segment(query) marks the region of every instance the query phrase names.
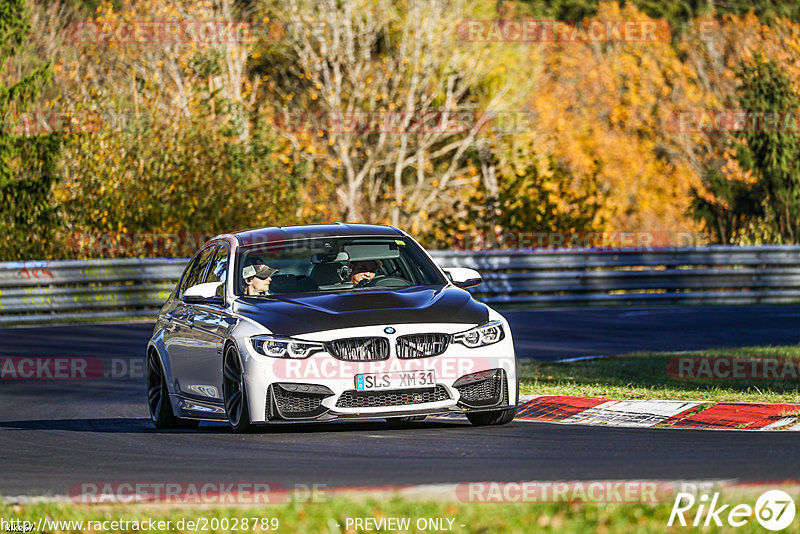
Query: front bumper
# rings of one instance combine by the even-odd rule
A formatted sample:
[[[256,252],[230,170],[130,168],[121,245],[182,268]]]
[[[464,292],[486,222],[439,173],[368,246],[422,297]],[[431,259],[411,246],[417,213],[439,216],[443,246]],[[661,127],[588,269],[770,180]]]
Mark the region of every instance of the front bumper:
[[[413,415],[440,413],[458,413],[493,410],[509,407],[509,389],[505,369],[495,369],[463,376],[454,383],[457,399],[453,398],[451,391],[440,383],[433,387],[370,391],[346,390],[337,397],[329,388],[318,384],[274,383],[269,386],[267,394],[265,420],[302,420],[388,416]]]
[[[292,360],[269,358],[257,353],[247,340],[239,344],[243,359],[251,420],[255,423],[284,420],[319,420],[376,418],[490,411],[516,406],[517,400],[517,367],[510,330],[505,324],[505,339],[491,345],[477,348],[468,348],[458,344],[451,345],[441,355],[414,359],[399,359],[392,341],[389,359],[380,361],[350,362],[338,360],[326,352],[317,353],[306,359]],[[431,371],[435,372],[435,382],[432,386],[368,391],[357,391],[355,376],[361,374]],[[307,341],[326,341],[330,339],[383,335],[385,324],[302,336]],[[420,325],[401,325],[402,333],[433,332],[456,333],[465,329],[465,324]]]

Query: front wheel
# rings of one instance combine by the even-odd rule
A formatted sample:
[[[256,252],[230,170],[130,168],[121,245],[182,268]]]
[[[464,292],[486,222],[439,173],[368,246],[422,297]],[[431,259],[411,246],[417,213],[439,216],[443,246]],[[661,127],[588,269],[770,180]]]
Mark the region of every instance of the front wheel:
[[[252,432],[255,428],[250,419],[249,409],[241,360],[235,347],[231,345],[226,349],[223,367],[224,372],[223,385],[224,404],[229,423],[234,431],[238,433]]]
[[[474,426],[503,425],[512,421],[516,414],[517,410],[516,406],[508,409],[494,411],[473,413],[467,413],[466,416],[470,423]]]

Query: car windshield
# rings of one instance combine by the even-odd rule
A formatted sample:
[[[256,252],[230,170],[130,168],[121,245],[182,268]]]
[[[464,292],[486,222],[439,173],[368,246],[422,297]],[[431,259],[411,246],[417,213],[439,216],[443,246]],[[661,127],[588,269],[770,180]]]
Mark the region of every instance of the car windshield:
[[[239,247],[237,255],[237,294],[248,296],[268,296],[299,293],[312,293],[334,291],[363,291],[444,285],[446,281],[430,260],[414,242],[408,239],[363,237],[359,238],[337,238],[303,239],[268,243]]]

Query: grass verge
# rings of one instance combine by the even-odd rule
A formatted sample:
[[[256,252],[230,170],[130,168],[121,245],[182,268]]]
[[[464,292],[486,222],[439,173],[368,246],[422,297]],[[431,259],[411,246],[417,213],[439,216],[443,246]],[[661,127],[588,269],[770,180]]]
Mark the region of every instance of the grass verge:
[[[476,503],[410,500],[399,496],[382,500],[371,499],[359,500],[338,497],[324,503],[295,503],[248,508],[240,507],[205,507],[138,505],[81,505],[65,503],[43,503],[23,505],[0,504],[0,516],[5,520],[24,520],[37,525],[43,517],[62,522],[83,521],[82,525],[49,526],[48,532],[96,532],[99,525],[104,532],[194,532],[186,526],[189,520],[206,524],[208,529],[197,528],[198,532],[233,532],[233,521],[238,522],[239,530],[249,532],[317,533],[368,532],[372,529],[358,528],[347,522],[347,518],[409,518],[409,530],[381,529],[382,532],[430,532],[436,530],[417,528],[417,521],[421,519],[453,519],[451,532],[502,533],[537,532],[584,533],[588,532],[631,533],[665,532],[673,501],[657,503],[594,503],[572,502],[548,503]],[[103,526],[88,522],[127,521],[171,521],[170,527],[163,530],[136,529],[129,524],[117,529],[110,524]],[[713,531],[745,533],[765,531],[753,517],[741,528],[724,527]],[[243,518],[268,518],[267,524],[273,526],[276,519],[278,529],[255,527],[241,528]],[[732,502],[753,504],[756,497],[728,495]],[[796,522],[783,532],[799,532]],[[686,518],[691,522],[694,515],[693,510]],[[223,519],[227,519],[226,528],[222,528]],[[680,531],[693,529],[677,527]]]
[[[800,361],[800,345],[795,346],[754,347],[674,353],[644,352],[608,358],[560,363],[526,360],[521,362],[521,394],[589,396],[617,399],[660,399],[781,403],[800,402],[800,378],[790,374],[769,375],[769,378],[726,379],[722,378],[682,378],[668,371],[668,364],[675,368],[675,358],[731,358],[753,360],[777,359],[781,361],[779,369],[782,373],[785,358],[791,359],[797,372]]]

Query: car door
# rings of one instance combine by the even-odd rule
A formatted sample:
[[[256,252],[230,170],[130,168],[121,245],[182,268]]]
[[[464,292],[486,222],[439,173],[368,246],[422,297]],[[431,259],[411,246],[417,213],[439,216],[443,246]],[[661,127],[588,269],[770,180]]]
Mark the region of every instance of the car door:
[[[198,304],[194,306],[194,316],[192,337],[195,343],[190,357],[191,361],[186,367],[191,393],[207,400],[222,401],[222,353],[225,337],[231,325],[235,322],[227,311],[224,299],[230,254],[227,243],[220,243],[217,247],[204,283],[220,283],[217,293],[223,300],[219,303]]]
[[[196,256],[186,278],[182,283],[176,298],[176,304],[171,313],[172,331],[167,347],[172,373],[174,391],[182,395],[198,396],[196,392],[192,387],[195,383],[193,377],[193,356],[197,351],[199,340],[195,337],[194,324],[198,305],[185,302],[183,297],[186,290],[204,282],[209,267],[217,245],[215,243],[204,248]]]
[[[174,295],[170,299],[168,307],[163,310],[159,318],[164,323],[163,340],[166,351],[164,355],[165,365],[169,371],[168,375],[173,385],[177,382],[172,365],[172,353],[187,342],[189,312],[181,297],[188,285],[193,270],[201,256],[197,253],[188,263],[182,274]]]

